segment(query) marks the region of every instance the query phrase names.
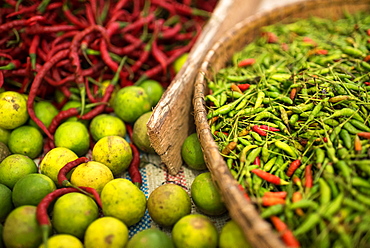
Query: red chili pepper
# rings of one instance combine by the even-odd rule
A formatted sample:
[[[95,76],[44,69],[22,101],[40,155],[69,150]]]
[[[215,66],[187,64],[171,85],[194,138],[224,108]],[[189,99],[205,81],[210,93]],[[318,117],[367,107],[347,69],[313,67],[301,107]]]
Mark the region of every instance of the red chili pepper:
[[[294,173],[300,166],[301,164],[301,160],[297,159],[298,160],[293,160],[295,161],[291,162],[286,173],[287,176],[291,177]]]
[[[259,128],[264,130],[273,131],[280,131],[280,129],[272,127],[265,125],[259,125]]]
[[[134,142],[131,142],[129,143],[133,153],[133,158],[128,168],[128,171],[132,181],[138,188],[140,188],[142,184],[142,176],[141,176],[139,168],[140,164],[140,153],[137,147],[132,143]]]
[[[264,196],[261,198],[261,202],[262,206],[266,206],[264,207],[271,206],[280,204],[284,204],[286,203],[285,200],[279,197]]]
[[[358,135],[357,136],[361,137],[362,138],[370,139],[370,132],[360,132],[356,134]]]
[[[261,35],[265,37],[266,37],[268,43],[277,43],[279,39],[278,39],[277,35],[271,32],[266,32]]]
[[[262,130],[258,125],[253,125],[252,128],[252,130],[262,136],[267,136],[267,132]]]
[[[259,156],[257,156],[254,161],[253,164],[254,165],[262,166],[261,165],[261,161]]]
[[[72,108],[65,110],[61,111],[55,116],[50,124],[49,128],[49,132],[52,134],[54,134],[57,128],[62,121],[68,118],[76,116],[79,114],[79,110],[76,108]]]
[[[250,171],[255,174],[261,178],[267,181],[276,185],[285,185],[289,184],[288,182],[280,178],[279,177],[272,174],[264,171],[260,169],[254,169]]]
[[[293,193],[292,197],[292,201],[293,203],[302,200],[303,197],[302,196],[301,192],[297,191]],[[303,216],[304,214],[303,210],[300,208],[299,208],[295,210],[296,214],[300,216]]]
[[[299,242],[295,237],[293,234],[293,233],[288,227],[279,217],[275,216],[271,216],[270,219],[275,228],[280,234],[286,246],[291,247],[301,247],[300,243]]]
[[[69,162],[62,167],[59,171],[57,178],[58,178],[58,182],[60,186],[71,186],[71,184],[67,178],[67,173],[68,173],[74,168],[81,164],[86,163],[90,160],[89,159],[85,157],[81,157]]]
[[[4,76],[2,71],[0,71],[0,87],[1,89],[4,83]]]
[[[287,192],[285,191],[280,191],[276,192],[272,191],[268,191],[264,193],[263,196],[268,197],[272,197],[285,199],[287,195]]]
[[[356,136],[355,134],[354,145],[354,150],[358,153],[360,153],[362,150],[362,144],[360,138],[361,137],[357,134]],[[362,136],[364,136],[363,133]]]
[[[239,191],[240,189],[243,193],[243,196],[248,200],[250,200],[250,197],[249,196],[241,184],[238,184]]]
[[[243,92],[248,89],[249,89],[250,85],[251,84],[246,83],[244,84],[239,84],[237,85],[242,92]]]
[[[290,96],[289,96],[291,100],[294,100],[297,94],[297,88],[292,88],[292,90],[290,92]]]
[[[367,86],[370,86],[370,82],[365,82],[363,83]]]
[[[304,37],[303,40],[304,43],[310,44],[314,46],[317,46],[317,43],[309,37]]]
[[[105,93],[101,101],[102,104],[96,107],[87,113],[81,116],[80,115],[80,119],[85,120],[90,120],[92,119],[103,112],[113,92],[115,87],[113,84],[109,84],[106,89],[105,92]]]
[[[256,61],[254,58],[246,58],[248,59],[244,59],[240,61],[239,61],[237,65],[239,66],[237,67],[246,67],[254,64]]]
[[[315,52],[315,54],[322,55],[327,55],[328,54],[328,50],[322,49],[316,49]]]
[[[305,167],[305,187],[308,188],[312,188],[313,186],[313,181],[312,168],[312,164],[310,164]]]

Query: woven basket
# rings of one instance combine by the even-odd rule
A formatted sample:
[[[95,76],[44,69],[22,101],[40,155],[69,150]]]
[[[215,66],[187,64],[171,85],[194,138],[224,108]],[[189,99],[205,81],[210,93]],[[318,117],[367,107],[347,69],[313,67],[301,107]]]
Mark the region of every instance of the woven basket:
[[[260,218],[254,206],[243,196],[243,192],[239,189],[236,181],[231,174],[222,156],[221,156],[216,143],[213,138],[207,118],[207,111],[204,98],[208,91],[206,80],[211,79],[214,74],[225,66],[235,52],[239,51],[258,36],[259,36],[261,27],[279,22],[287,23],[292,21],[296,18],[305,18],[311,16],[316,16],[335,19],[342,17],[344,12],[352,13],[360,10],[367,11],[370,9],[370,0],[349,0],[345,1],[333,0],[310,0],[306,1],[301,1],[267,11],[255,14],[240,22],[222,38],[218,40],[206,55],[196,79],[195,84],[193,101],[194,109],[194,115],[197,133],[201,143],[207,165],[217,186],[222,194],[224,201],[228,208],[230,215],[240,226],[243,230],[246,237],[253,247],[275,247],[284,247],[284,245],[278,236],[267,222]]]

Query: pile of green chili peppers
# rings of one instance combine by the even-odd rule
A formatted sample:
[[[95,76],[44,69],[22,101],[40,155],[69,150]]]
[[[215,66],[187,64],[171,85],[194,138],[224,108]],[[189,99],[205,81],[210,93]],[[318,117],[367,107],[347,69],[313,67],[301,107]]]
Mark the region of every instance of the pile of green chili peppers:
[[[286,223],[300,243],[301,247],[370,247],[370,139],[361,137],[357,134],[370,132],[370,66],[369,62],[370,48],[370,15],[364,13],[344,14],[342,19],[334,21],[315,17],[299,20],[289,24],[276,24],[263,28],[261,36],[234,55],[227,67],[223,68],[207,84],[211,93],[205,97],[208,109],[208,119],[212,133],[221,153],[234,177],[245,190],[258,209],[262,217],[269,221],[270,216],[277,216]],[[263,202],[266,192],[285,192],[284,200],[276,204]],[[253,173],[256,168],[280,178],[282,183],[273,183]],[[287,173],[292,163],[299,160],[299,165],[292,174]],[[237,66],[244,59],[254,59],[249,65]],[[297,192],[302,197],[298,200],[293,199]],[[237,91],[235,85],[244,90]],[[270,40],[271,34],[276,39]]]

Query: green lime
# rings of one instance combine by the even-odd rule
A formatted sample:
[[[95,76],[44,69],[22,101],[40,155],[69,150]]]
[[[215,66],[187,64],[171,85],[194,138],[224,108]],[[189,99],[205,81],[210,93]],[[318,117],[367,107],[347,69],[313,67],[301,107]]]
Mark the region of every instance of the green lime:
[[[102,114],[93,118],[90,124],[90,132],[94,140],[97,141],[103,137],[110,136],[116,136],[125,137],[126,133],[126,127],[124,122],[119,118],[115,116],[106,114]]]
[[[41,173],[47,176],[53,180],[56,185],[58,185],[58,181],[57,177],[60,169],[69,162],[70,162],[77,159],[78,157],[73,151],[67,148],[61,147],[57,147],[52,149],[44,156],[40,163],[40,173]]]
[[[128,142],[123,138],[119,136],[107,136],[100,139],[94,146],[92,152],[92,159],[105,165],[111,170],[114,176],[116,176],[122,173],[127,170],[133,158],[132,150]]]
[[[177,73],[179,72],[185,63],[188,57],[189,53],[185,53],[183,54],[176,59],[173,64],[174,71]]]
[[[180,219],[174,226],[172,230],[172,238],[177,248],[208,248],[217,247],[218,243],[218,232],[215,226],[211,220],[204,215],[196,214],[190,214]]]
[[[71,101],[66,102],[63,106],[61,110],[62,111],[64,111],[73,108],[78,108],[80,109],[82,105],[80,101],[75,101],[71,100]],[[80,122],[86,126],[88,126],[88,125],[90,121],[88,120],[82,120],[77,118],[77,116],[72,116],[74,117],[70,117],[63,121],[75,121]],[[85,111],[84,112],[80,114],[85,114],[89,112],[92,109],[88,108],[83,110]]]
[[[106,247],[125,247],[128,240],[128,228],[123,222],[116,218],[112,217],[103,217],[97,219],[89,225],[85,233],[84,242],[85,248]]]
[[[54,205],[52,213],[52,225],[56,232],[60,234],[69,234],[74,236],[80,239],[82,239],[86,230],[91,223],[99,217],[99,209],[97,205],[94,200],[90,197],[82,193],[76,192],[72,192],[64,195],[58,198]]]
[[[226,212],[227,208],[222,200],[222,197],[214,183],[210,172],[207,172],[197,175],[191,185],[191,196],[195,205],[197,206],[200,211],[206,214],[211,215],[220,215]]]
[[[84,248],[84,246],[82,242],[77,238],[74,236],[67,234],[55,234],[47,240],[47,244],[49,248]],[[44,244],[43,244],[38,247],[40,248],[45,248]]]
[[[5,246],[9,248],[22,247],[37,248],[42,242],[42,232],[40,227],[36,219],[36,206],[31,206],[25,205],[14,209],[8,216],[5,221],[4,225],[3,234],[3,238]]]
[[[180,218],[191,213],[191,201],[190,197],[186,191],[182,187],[175,184],[168,183],[160,186],[153,190],[148,199],[148,210],[149,214],[153,220],[155,222],[161,226],[169,227],[174,225]]]
[[[149,153],[154,154],[155,152],[154,148],[151,145],[149,138],[147,126],[147,122],[148,122],[153,112],[151,111],[144,114],[137,119],[134,124],[133,129],[132,140],[135,145],[142,151]]]
[[[126,179],[120,178],[116,178],[106,184],[101,193],[101,199],[103,207],[103,212],[105,216],[110,216],[118,218],[128,226],[134,225],[139,222],[145,213],[147,200],[143,191],[142,191],[130,181]]]
[[[222,248],[226,248],[243,247],[248,248],[252,246],[249,243],[246,239],[241,228],[240,228],[234,220],[230,220],[223,226],[220,233],[219,242],[219,247]]]
[[[191,133],[184,141],[181,150],[181,155],[184,161],[188,166],[190,168],[196,170],[203,170],[207,169],[203,154],[203,150],[202,150],[200,142],[198,138],[197,133]]]
[[[8,143],[9,138],[11,133],[11,130],[10,130],[0,127],[0,142],[1,142],[7,145]]]
[[[64,147],[69,149],[76,153],[79,156],[85,156],[89,149],[90,139],[88,130],[85,125],[79,122],[65,122],[61,124],[56,130],[54,135],[55,145],[57,147]]]
[[[125,122],[133,123],[143,114],[151,110],[151,102],[149,97],[142,87],[135,86],[129,86],[122,88],[118,91],[113,104],[113,108],[116,115]]]
[[[7,146],[7,145],[0,141],[0,164],[7,156],[11,155],[11,153],[8,147]]]
[[[26,100],[22,94],[12,91],[6,91],[1,93],[0,94],[0,127],[7,129],[13,129],[18,127],[26,123],[29,117],[27,109],[27,104]]]
[[[8,187],[3,184],[0,184],[0,200],[1,198],[0,205],[0,223],[4,223],[3,222],[11,211],[14,209],[14,206],[12,202],[12,192]]]
[[[114,177],[110,169],[105,165],[99,162],[95,161],[89,161],[89,162],[81,164],[74,169],[71,176],[71,180],[70,180],[73,185],[80,186],[90,187],[96,189],[100,193],[105,185],[110,181],[114,179]]]
[[[27,156],[20,154],[12,154],[5,158],[0,164],[0,183],[5,185],[11,189],[13,189],[13,188],[15,184],[18,180],[26,175],[33,173],[37,173],[38,168],[36,164],[32,159]]]
[[[16,207],[24,205],[32,205],[37,206],[40,201],[48,194],[52,192],[56,189],[56,186],[52,179],[43,174],[33,173],[27,175],[23,177],[17,181],[13,188],[12,199],[14,206]]]
[[[13,153],[22,154],[27,156],[33,159],[37,158],[41,153],[43,149],[43,136],[41,132],[36,128],[32,126],[25,125],[17,128],[12,131],[9,138],[8,144],[9,150]]]
[[[162,96],[164,91],[164,89],[161,84],[157,81],[149,79],[140,83],[139,87],[143,88],[149,97],[150,98],[152,107],[155,107],[157,103],[158,103]]]
[[[172,241],[172,240],[167,234],[160,230],[156,228],[149,228],[151,229],[146,229],[137,233],[131,238],[127,244],[126,248],[159,248],[157,247],[166,248],[173,248],[175,247]]]
[[[47,101],[39,101],[34,104],[34,108],[35,114],[46,127],[49,127],[53,119],[58,113],[59,112],[58,110],[51,102]],[[29,125],[30,125],[37,128],[41,131],[41,130],[37,125],[32,119],[29,119]]]

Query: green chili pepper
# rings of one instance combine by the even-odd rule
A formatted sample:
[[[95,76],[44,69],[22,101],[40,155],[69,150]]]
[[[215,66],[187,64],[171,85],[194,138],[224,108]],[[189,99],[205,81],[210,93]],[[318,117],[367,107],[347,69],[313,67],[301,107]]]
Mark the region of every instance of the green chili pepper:
[[[259,91],[257,94],[257,98],[255,102],[254,108],[256,109],[260,107],[262,103],[264,98],[265,98],[265,93],[263,91]]]
[[[352,138],[347,129],[342,129],[339,133],[339,135],[341,139],[342,140],[344,145],[347,149],[351,149],[352,148],[352,144],[353,144]]]
[[[315,105],[311,102],[307,104],[302,104],[295,106],[288,106],[287,108],[293,112],[299,114],[304,112],[307,111],[311,110],[314,106]]]
[[[349,122],[345,122],[343,126],[343,128],[344,128],[351,134],[356,134],[362,131],[359,130],[355,127]]]
[[[265,171],[270,172],[271,168],[275,165],[275,161],[276,161],[278,157],[274,156],[276,157],[273,157],[265,163],[264,167],[263,168]]]
[[[353,116],[351,117],[362,122],[364,122],[364,120],[357,112],[357,111],[350,108],[343,108],[341,109],[336,111],[328,118],[334,118],[344,116],[348,117]]]
[[[364,55],[362,51],[356,48],[348,46],[344,46],[346,47],[342,47],[341,49],[345,54],[350,55],[356,57],[363,57]]]
[[[299,119],[299,115],[298,114],[294,114],[290,116],[289,123],[290,125],[294,126],[294,125]]]
[[[319,178],[320,192],[320,204],[323,205],[329,203],[331,200],[331,190],[329,186],[325,180],[324,178]]]
[[[276,147],[277,147],[284,151],[294,159],[297,159],[297,155],[293,148],[286,143],[282,141],[278,140],[276,141],[275,142]]]
[[[268,218],[272,216],[281,214],[284,210],[284,205],[283,204],[279,204],[271,206],[261,212],[260,217],[264,219]]]
[[[243,99],[247,95],[243,95],[243,96],[232,102],[226,105],[224,105],[217,109],[213,111],[210,111],[207,116],[208,119],[212,118],[212,117],[224,114],[226,114],[231,111],[231,110],[235,108],[235,106],[239,104]]]
[[[360,121],[355,119],[350,119],[349,122],[356,128],[357,128],[362,131],[369,132],[370,132],[370,127],[369,127],[363,122]]]
[[[299,236],[311,230],[320,222],[321,218],[320,214],[316,212],[309,214],[305,219],[303,223],[295,230],[294,229],[293,233],[295,236]]]

